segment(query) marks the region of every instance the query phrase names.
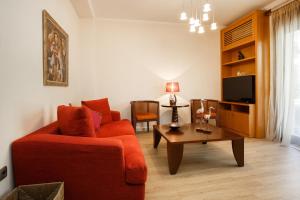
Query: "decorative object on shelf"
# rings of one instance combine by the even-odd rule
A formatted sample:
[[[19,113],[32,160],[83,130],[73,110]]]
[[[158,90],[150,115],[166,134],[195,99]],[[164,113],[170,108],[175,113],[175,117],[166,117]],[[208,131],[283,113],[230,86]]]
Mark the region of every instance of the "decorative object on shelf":
[[[177,101],[177,99],[175,93],[180,91],[179,88],[179,83],[177,82],[167,82],[166,87],[166,92],[169,93],[170,93],[170,95],[169,99],[170,105],[176,105]]]
[[[68,86],[68,41],[68,35],[58,24],[49,14],[46,10],[43,10],[43,75],[44,85],[49,86]]]
[[[237,76],[246,76],[248,74],[246,72],[242,72],[238,71],[237,74]]]
[[[240,60],[245,59],[245,58],[244,54],[240,51],[238,51],[238,60]]]
[[[218,29],[217,23],[215,21],[215,14],[214,10],[208,0],[206,0],[205,4],[203,4],[203,6],[200,5],[197,0],[190,0],[190,8],[191,6],[189,21],[188,19],[188,15],[186,10],[185,3],[186,0],[182,0],[182,11],[180,14],[180,20],[182,21],[186,21],[188,20],[189,27],[189,31],[192,33],[197,32],[200,34],[205,33],[205,26],[210,26],[210,29],[213,31]],[[200,10],[199,10],[201,6],[202,7],[204,7]]]

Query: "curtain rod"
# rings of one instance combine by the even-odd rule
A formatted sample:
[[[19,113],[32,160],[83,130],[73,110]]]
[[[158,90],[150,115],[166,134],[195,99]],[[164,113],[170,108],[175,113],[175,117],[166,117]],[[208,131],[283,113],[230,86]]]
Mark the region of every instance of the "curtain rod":
[[[297,1],[295,0],[287,0],[287,1],[274,6],[275,7],[271,8],[270,9],[265,11],[265,15],[268,16],[270,16],[273,11],[277,10],[286,5],[294,1]]]

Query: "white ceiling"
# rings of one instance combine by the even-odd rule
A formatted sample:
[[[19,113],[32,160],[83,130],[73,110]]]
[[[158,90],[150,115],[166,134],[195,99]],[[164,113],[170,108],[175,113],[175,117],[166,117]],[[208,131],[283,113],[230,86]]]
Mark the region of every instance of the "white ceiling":
[[[141,20],[165,22],[178,22],[179,13],[182,11],[183,0],[71,0],[79,16],[83,18],[90,18],[94,17],[99,18],[123,19],[136,20]],[[222,25],[226,25],[238,18],[253,10],[262,8],[275,0],[209,0],[215,9],[215,17],[217,22]],[[188,12],[190,9],[191,0],[184,0]],[[194,5],[196,1],[199,5],[206,2],[206,0],[193,0]]]

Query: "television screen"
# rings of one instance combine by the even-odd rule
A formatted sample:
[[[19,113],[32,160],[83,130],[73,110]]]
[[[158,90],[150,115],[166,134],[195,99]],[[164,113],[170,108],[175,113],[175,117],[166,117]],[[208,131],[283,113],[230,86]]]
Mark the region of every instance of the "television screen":
[[[255,103],[255,76],[251,75],[253,76],[242,76],[238,77],[224,78],[223,81],[223,100],[226,101],[238,102],[251,103]]]

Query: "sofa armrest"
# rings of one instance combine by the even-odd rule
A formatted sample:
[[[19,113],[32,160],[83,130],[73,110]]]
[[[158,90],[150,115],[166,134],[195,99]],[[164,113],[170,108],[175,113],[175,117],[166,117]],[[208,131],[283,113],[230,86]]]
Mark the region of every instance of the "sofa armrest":
[[[121,119],[120,112],[118,111],[111,111],[112,120],[115,121],[120,121]]]
[[[49,134],[37,134],[22,138],[16,141],[12,144],[12,153],[15,179],[16,185],[50,182],[61,181],[65,182],[65,191],[68,199],[89,199],[88,194],[100,194],[105,192],[101,186],[106,185],[105,189],[115,193],[115,189],[125,184],[125,168],[124,151],[122,142],[118,140],[106,138],[97,138],[77,137]]]

